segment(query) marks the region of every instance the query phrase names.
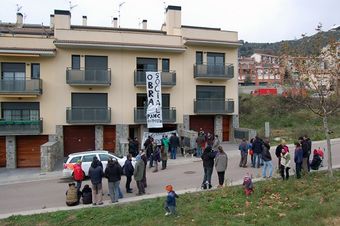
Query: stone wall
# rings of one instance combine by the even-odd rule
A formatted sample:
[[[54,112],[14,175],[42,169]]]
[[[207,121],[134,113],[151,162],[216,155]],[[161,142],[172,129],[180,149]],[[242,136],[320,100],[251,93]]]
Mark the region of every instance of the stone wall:
[[[60,147],[60,143],[57,141],[51,141],[42,145],[40,149],[41,155],[41,171],[45,172],[48,171],[53,171],[54,168],[56,163],[60,158],[61,154],[62,155]]]
[[[17,167],[17,163],[16,146],[16,141],[15,136],[6,136],[6,168],[15,168]]]
[[[219,139],[222,140],[223,132],[223,117],[220,115],[216,115],[214,119],[214,134],[217,135],[218,135]]]
[[[103,150],[103,126],[97,125],[95,127],[95,149],[98,150]]]
[[[184,130],[189,130],[190,128],[190,116],[188,115],[183,115],[183,125],[184,129],[183,127]]]
[[[123,156],[127,154],[128,152],[128,140],[129,130],[129,126],[125,124],[117,124],[116,127],[116,148],[115,153],[119,156]]]

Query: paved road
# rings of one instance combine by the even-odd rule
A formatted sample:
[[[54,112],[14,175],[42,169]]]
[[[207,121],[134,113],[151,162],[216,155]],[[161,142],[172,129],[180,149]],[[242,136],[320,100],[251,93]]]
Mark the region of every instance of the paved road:
[[[68,180],[56,179],[47,179],[47,180],[0,185],[0,214],[10,213],[29,210],[65,206],[65,192],[68,186]],[[176,160],[169,160],[169,166],[166,170],[153,173],[151,169],[147,169],[148,188],[146,190],[147,194],[165,193],[164,186],[170,183],[174,186],[175,190],[181,190],[195,188],[199,188],[202,181],[202,162],[196,158],[183,158]],[[247,172],[251,173],[255,177],[261,177],[260,169],[248,168],[238,168],[239,156],[238,150],[228,151],[229,161],[228,169],[226,176],[230,182],[240,181]],[[333,141],[333,165],[340,165],[340,139]],[[123,177],[121,183],[121,187],[124,193],[125,197],[132,197],[136,194],[126,194],[124,189],[125,181],[125,177]],[[321,147],[325,147],[325,142],[313,142],[313,148]],[[277,160],[274,154],[275,147],[271,147],[274,167],[277,167]],[[214,170],[212,181],[213,185],[217,185],[217,175]],[[107,194],[107,180],[103,178],[103,183],[104,193]],[[135,192],[136,186],[133,180],[132,185]],[[109,200],[109,196],[105,195],[103,200]],[[83,184],[90,184],[90,180],[86,180]],[[290,147],[291,154],[294,148]],[[325,166],[327,165],[325,160]]]

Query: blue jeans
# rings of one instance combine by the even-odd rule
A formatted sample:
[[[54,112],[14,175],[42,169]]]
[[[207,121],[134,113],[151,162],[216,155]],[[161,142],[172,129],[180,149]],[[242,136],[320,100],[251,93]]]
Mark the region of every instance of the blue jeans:
[[[204,167],[204,176],[202,184],[203,186],[207,181],[210,186],[211,184],[211,179],[213,171],[213,168],[211,167]]]
[[[202,155],[202,147],[199,145],[197,145],[197,150],[196,157],[200,158]]]
[[[254,162],[253,167],[261,168],[260,167],[262,157],[260,153],[254,153]]]
[[[109,192],[112,203],[117,202],[118,202],[119,194],[119,193],[120,188],[119,187],[120,181],[115,181],[117,182],[108,182],[108,184]]]
[[[264,161],[264,166],[262,168],[262,176],[265,177],[266,177],[266,173],[268,166],[269,168],[269,177],[272,177],[273,169],[272,161]]]
[[[177,147],[171,147],[171,159],[176,159]]]

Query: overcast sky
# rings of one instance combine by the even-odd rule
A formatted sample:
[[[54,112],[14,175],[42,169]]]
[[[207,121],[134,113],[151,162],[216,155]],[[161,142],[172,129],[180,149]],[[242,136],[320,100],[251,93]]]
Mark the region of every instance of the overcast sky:
[[[164,20],[164,9],[166,5],[177,5],[182,7],[182,25],[186,25],[212,27],[216,27],[226,30],[238,31],[240,39],[250,42],[273,42],[300,38],[302,33],[307,33],[308,36],[314,34],[316,25],[320,22],[323,24],[323,30],[328,30],[335,24],[340,25],[340,0],[72,0],[72,5],[77,5],[72,10],[72,24],[81,24],[82,16],[86,15],[88,19],[88,25],[111,26],[112,17],[118,17],[119,4],[125,2],[120,9],[121,27],[132,28],[137,28],[141,26],[140,21],[144,19],[148,19],[148,28],[159,30]],[[68,10],[70,7],[69,0],[1,0],[0,15],[1,22],[16,22],[16,16],[17,4],[22,7],[21,12],[26,16],[24,23],[49,25],[49,15],[54,13],[54,9],[61,9]]]

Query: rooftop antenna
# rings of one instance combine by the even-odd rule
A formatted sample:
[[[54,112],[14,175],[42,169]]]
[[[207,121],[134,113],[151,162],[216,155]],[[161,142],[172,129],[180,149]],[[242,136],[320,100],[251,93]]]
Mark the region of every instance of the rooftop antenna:
[[[321,31],[322,27],[322,23],[320,21],[319,24],[318,24],[316,29],[315,30],[319,32]]]
[[[138,27],[139,29],[142,23],[141,19],[139,17],[138,20]]]
[[[17,10],[16,10],[18,14],[21,10],[22,8],[23,7],[18,4],[16,4]]]
[[[78,4],[76,4],[72,5],[72,1],[69,1],[69,10],[72,11],[72,9],[78,6]]]
[[[164,12],[166,12],[167,6],[166,2],[164,1],[163,0]]]
[[[118,11],[119,25],[119,29],[121,26],[120,27],[121,24],[121,18],[120,14],[121,8],[125,3],[126,2],[121,2],[119,5]]]

